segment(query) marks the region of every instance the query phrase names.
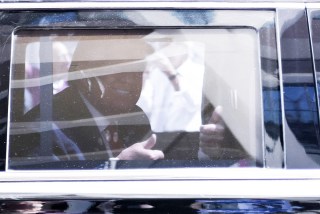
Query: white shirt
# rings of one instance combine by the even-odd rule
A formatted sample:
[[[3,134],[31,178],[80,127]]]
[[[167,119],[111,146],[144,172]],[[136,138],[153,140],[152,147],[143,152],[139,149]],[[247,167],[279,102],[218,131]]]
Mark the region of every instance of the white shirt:
[[[186,131],[190,132],[194,131],[198,131],[201,124],[201,109],[202,95],[203,79],[205,67],[204,62],[204,47],[201,43],[187,42],[180,42],[188,47],[188,52],[186,60],[181,65],[175,69],[179,83],[180,90],[176,91],[168,77],[160,68],[151,64],[148,68],[148,78],[144,80],[144,84],[138,104],[148,116],[150,121],[152,130],[156,132],[177,131]],[[155,52],[155,54],[159,54],[159,52]]]

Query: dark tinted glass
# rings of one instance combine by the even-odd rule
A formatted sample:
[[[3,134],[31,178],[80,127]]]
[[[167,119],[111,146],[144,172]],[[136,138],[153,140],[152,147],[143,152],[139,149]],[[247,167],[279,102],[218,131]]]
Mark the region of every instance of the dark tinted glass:
[[[284,20],[288,19],[292,20],[291,24],[287,24],[281,34],[282,44],[281,42],[283,77],[284,104],[286,124],[285,125],[286,148],[287,168],[318,168],[320,163],[319,130],[319,122],[316,91],[313,64],[311,54],[310,39],[309,34],[307,17],[305,12],[296,12],[294,16],[292,12],[287,11],[282,13]]]
[[[261,110],[262,106],[261,79],[259,68],[258,37],[256,31],[250,28],[212,29],[192,29],[78,30],[20,30],[14,33],[11,91],[11,107],[9,149],[9,168],[55,168],[107,168],[109,159],[117,158],[117,167],[131,168],[203,166],[207,167],[220,166],[256,166],[256,162],[262,148],[262,125]],[[144,147],[144,154],[130,150],[138,145]],[[159,159],[158,153],[164,153],[164,158],[155,161],[150,159]],[[154,156],[146,155],[151,149]]]
[[[1,13],[1,80],[1,129],[0,166],[12,169],[105,168],[112,162],[118,162],[117,167],[180,167],[199,166],[203,167],[262,166],[281,167],[283,160],[280,113],[280,93],[275,32],[275,12],[271,10],[137,10],[75,10],[63,11],[59,10],[41,11],[8,10]],[[151,133],[156,134],[156,145],[151,149],[159,151],[155,156],[148,153],[147,157],[160,158],[162,152],[166,158],[156,161],[146,161],[132,156],[130,161],[112,161],[123,149],[148,137]],[[137,114],[137,106],[144,119],[126,119],[126,125],[135,127],[140,130],[125,129],[130,143],[117,145],[107,148],[104,138],[115,141],[124,140],[117,123],[107,123],[103,118],[116,115],[126,116],[123,111]],[[129,103],[138,98],[137,91],[142,90],[134,109],[128,105],[111,105],[111,96],[104,96],[115,82],[127,82],[128,90],[114,90],[123,95],[130,91],[129,99],[120,99]],[[163,88],[173,90],[179,96],[169,96],[168,100],[180,100],[172,105],[156,109],[153,97],[164,97],[168,95]],[[191,51],[195,62],[193,67],[183,63],[189,75],[183,75],[173,64],[179,63],[183,57],[190,56]],[[79,114],[73,109],[80,109],[82,103],[88,109],[101,109],[97,111],[90,111],[91,117],[83,113]],[[94,126],[106,126],[112,128],[103,134],[94,135]],[[102,98],[108,98],[108,113],[104,112]],[[158,80],[153,70],[160,70],[164,76]],[[72,92],[68,96],[65,91],[73,91],[81,95],[78,101]],[[191,84],[182,84],[188,76]],[[182,92],[186,85],[190,88],[188,93]],[[168,58],[175,58],[174,63],[168,63]],[[194,113],[185,113],[191,109],[197,109]],[[13,86],[9,90],[9,77]],[[197,103],[189,105],[195,97]],[[79,140],[91,143],[78,144]],[[105,54],[111,47],[112,53]],[[99,94],[94,100],[92,94]],[[192,87],[198,88],[189,93]],[[192,122],[184,123],[186,118]],[[174,126],[167,126],[174,121]],[[61,54],[55,53],[58,48]],[[136,133],[141,133],[132,138]]]

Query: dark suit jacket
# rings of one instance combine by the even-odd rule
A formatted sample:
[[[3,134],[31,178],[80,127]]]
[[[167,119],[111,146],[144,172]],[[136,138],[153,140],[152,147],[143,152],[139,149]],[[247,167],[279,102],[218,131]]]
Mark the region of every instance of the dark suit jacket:
[[[70,87],[52,97],[52,114],[49,116],[53,119],[47,123],[51,123],[50,130],[41,130],[41,126],[34,133],[19,134],[10,136],[10,165],[15,166],[32,164],[47,163],[61,161],[76,161],[81,160],[106,162],[109,158],[109,154],[106,145],[106,141],[103,137],[100,131],[107,127],[98,127],[92,115],[80,94],[76,89]],[[148,118],[137,105],[134,110],[123,115],[114,115],[110,116],[119,124],[115,127],[118,129],[119,141],[122,145],[117,145],[118,149],[120,150],[133,144],[133,143],[140,142],[150,137],[151,131]],[[36,124],[31,122],[46,122],[41,116],[41,105],[34,108],[25,114],[21,121],[34,126]],[[128,124],[129,120],[132,125]],[[118,116],[122,118],[118,120]]]
[[[28,169],[33,168],[40,169],[91,168],[95,168],[109,160],[109,153],[100,131],[107,127],[99,127],[97,124],[80,94],[76,89],[70,87],[52,97],[52,111],[51,118],[48,122],[51,128],[47,130],[38,125],[37,122],[46,122],[41,116],[41,105],[34,108],[28,112],[16,122],[25,122],[31,126],[37,126],[36,130],[30,133],[20,134],[14,134],[10,136],[9,161],[10,168]],[[199,133],[174,132],[172,133],[157,133],[157,146],[153,149],[159,149],[164,152],[166,160],[178,160],[195,161],[198,159],[197,154],[199,146]],[[121,144],[117,146],[118,151],[135,143],[140,142],[150,137],[151,131],[148,118],[138,106],[127,114],[111,116],[117,119],[120,115],[124,120],[118,119],[118,131]],[[237,155],[229,155],[226,153],[221,160],[237,160],[247,158],[246,154],[230,132],[226,140],[226,146],[238,150]],[[207,112],[212,114],[212,107]],[[28,131],[31,127],[26,127]]]

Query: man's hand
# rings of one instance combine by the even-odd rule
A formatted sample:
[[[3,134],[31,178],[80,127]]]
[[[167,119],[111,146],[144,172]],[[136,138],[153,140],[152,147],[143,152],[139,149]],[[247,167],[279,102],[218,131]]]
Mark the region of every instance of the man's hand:
[[[125,149],[119,154],[117,158],[121,160],[154,160],[163,159],[164,155],[162,151],[158,150],[150,150],[155,146],[156,142],[156,135],[152,134],[150,138],[149,138],[145,141],[138,143],[133,144],[133,145]]]
[[[217,106],[213,112],[210,119],[206,125],[202,125],[200,128],[200,149],[203,153],[211,158],[218,158],[221,156],[221,152],[220,148],[223,141],[225,137],[225,125],[221,116],[222,110],[222,106]]]

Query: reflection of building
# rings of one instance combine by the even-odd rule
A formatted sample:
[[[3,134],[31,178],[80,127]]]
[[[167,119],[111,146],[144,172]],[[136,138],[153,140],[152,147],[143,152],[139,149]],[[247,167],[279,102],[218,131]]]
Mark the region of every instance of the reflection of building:
[[[318,168],[320,163],[319,126],[318,109],[316,101],[316,95],[313,66],[311,54],[310,39],[309,35],[308,22],[304,12],[297,15],[288,13],[283,13],[282,16],[291,20],[293,24],[289,25],[282,33],[281,37],[282,41],[281,45],[282,57],[284,111],[285,119],[283,123],[285,126],[285,139],[287,143],[286,150],[286,162],[288,168]],[[319,36],[319,32],[314,34]],[[319,53],[316,49],[315,53]]]

